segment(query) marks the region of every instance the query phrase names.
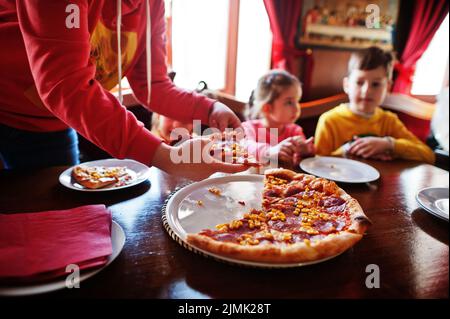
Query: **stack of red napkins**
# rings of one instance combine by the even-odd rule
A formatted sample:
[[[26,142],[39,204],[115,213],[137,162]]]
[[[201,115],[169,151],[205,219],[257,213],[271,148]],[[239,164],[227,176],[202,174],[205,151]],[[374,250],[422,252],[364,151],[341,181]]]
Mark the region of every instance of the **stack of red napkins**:
[[[72,209],[31,213],[11,214],[0,214],[0,282],[25,282],[46,280],[70,274],[73,269],[66,273],[66,266],[73,264],[77,265],[80,270],[102,266],[107,263],[108,256],[112,254],[111,231],[111,214],[104,205],[89,205]]]

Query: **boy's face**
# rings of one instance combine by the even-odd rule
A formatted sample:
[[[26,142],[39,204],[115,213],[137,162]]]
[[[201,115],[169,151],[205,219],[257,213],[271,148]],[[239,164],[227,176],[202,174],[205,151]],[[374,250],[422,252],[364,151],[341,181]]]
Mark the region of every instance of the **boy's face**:
[[[388,80],[385,68],[382,66],[372,70],[353,70],[348,77],[344,78],[343,84],[344,90],[348,95],[350,103],[350,109],[354,111],[368,113],[373,113],[376,107],[382,103],[388,90],[390,84]]]

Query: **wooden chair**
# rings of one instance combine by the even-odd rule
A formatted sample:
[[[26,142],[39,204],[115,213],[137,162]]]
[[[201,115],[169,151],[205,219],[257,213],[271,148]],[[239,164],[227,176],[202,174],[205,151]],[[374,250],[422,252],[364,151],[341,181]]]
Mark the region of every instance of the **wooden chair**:
[[[418,138],[425,143],[430,133],[430,124],[435,108],[435,104],[426,102],[407,95],[395,93],[390,93],[386,98],[382,105],[382,107],[391,111],[397,114],[399,118],[411,132],[415,134]]]

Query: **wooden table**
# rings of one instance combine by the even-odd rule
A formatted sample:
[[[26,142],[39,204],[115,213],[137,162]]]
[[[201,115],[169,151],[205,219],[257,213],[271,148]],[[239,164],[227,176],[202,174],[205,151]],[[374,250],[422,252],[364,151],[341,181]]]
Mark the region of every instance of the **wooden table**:
[[[81,288],[54,292],[46,296],[56,297],[171,298],[448,298],[449,284],[449,270],[448,223],[429,214],[419,207],[415,200],[415,193],[422,188],[433,186],[448,186],[448,172],[429,165],[400,161],[386,163],[367,161],[381,172],[381,178],[377,182],[357,185],[341,184],[346,191],[357,199],[373,223],[366,236],[355,246],[343,254],[326,262],[310,266],[288,269],[253,269],[233,266],[202,257],[183,248],[169,237],[161,223],[161,207],[169,194],[186,180],[167,175],[156,168],[152,168],[150,181],[130,189],[101,193],[85,193],[66,189],[58,183],[58,176],[67,167],[55,167],[37,171],[21,172],[0,171],[0,213],[26,212],[70,208],[88,204],[105,204],[113,211],[113,217],[125,230],[127,238],[123,251],[111,265],[89,280],[81,282]],[[368,265],[378,265],[380,272],[380,288],[366,288],[366,278],[372,273],[365,270]]]

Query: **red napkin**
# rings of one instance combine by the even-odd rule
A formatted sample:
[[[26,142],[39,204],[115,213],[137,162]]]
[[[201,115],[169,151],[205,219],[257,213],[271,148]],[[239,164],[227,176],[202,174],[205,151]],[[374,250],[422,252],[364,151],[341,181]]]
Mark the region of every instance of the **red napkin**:
[[[77,264],[80,270],[104,265],[107,261],[107,257],[112,254],[111,233],[111,214],[104,205],[89,205],[67,210],[14,214],[0,214],[0,281],[35,281],[53,278],[64,275],[70,275],[66,271],[66,266],[70,264]]]

